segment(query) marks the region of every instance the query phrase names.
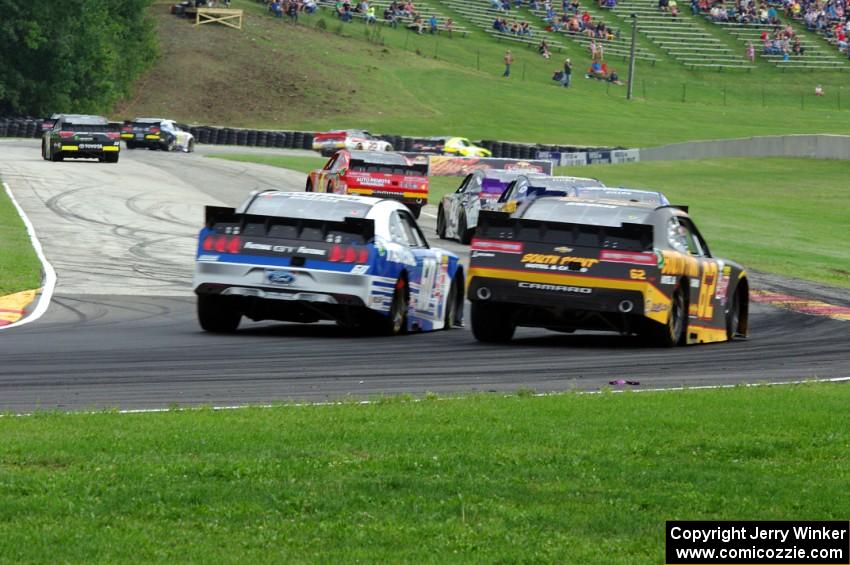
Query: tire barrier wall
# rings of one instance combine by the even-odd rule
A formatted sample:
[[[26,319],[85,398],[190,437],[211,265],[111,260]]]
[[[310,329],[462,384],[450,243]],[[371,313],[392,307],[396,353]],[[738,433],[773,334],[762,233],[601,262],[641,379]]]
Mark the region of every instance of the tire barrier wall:
[[[303,149],[312,149],[313,132],[273,130],[258,130],[211,126],[207,125],[191,125],[188,129],[194,136],[197,143],[207,145],[227,145]],[[617,149],[622,148],[586,147],[516,143],[493,140],[481,140],[478,144],[492,151],[492,158],[499,158],[529,160],[538,158],[538,152],[544,151],[568,153]],[[0,117],[0,137],[40,138],[42,134],[42,118]],[[395,151],[410,152],[417,143],[428,142],[425,139],[391,134],[385,134],[378,137],[391,143]]]

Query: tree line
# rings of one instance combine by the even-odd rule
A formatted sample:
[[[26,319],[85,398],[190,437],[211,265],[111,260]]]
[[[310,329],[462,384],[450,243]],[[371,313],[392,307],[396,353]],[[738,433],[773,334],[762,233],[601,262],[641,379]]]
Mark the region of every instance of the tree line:
[[[153,23],[148,14],[149,0],[0,0],[0,115],[21,115],[46,116],[55,112],[106,114],[117,100],[128,95],[135,80],[154,60],[157,54],[157,43]]]

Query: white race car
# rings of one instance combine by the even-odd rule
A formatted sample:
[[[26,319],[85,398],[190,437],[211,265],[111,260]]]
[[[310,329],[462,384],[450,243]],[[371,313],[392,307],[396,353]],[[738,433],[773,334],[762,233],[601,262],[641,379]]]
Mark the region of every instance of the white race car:
[[[324,133],[315,133],[313,140],[313,150],[322,152],[322,155],[329,156],[339,149],[375,151],[393,151],[393,146],[389,142],[376,138],[368,132],[363,130],[338,130]]]

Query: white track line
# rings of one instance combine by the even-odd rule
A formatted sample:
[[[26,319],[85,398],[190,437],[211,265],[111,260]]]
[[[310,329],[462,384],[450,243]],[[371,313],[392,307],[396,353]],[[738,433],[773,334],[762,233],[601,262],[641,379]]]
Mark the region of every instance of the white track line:
[[[789,385],[797,385],[819,383],[829,383],[850,382],[850,377],[835,377],[837,378],[788,381],[772,383],[743,383],[716,385],[684,386],[678,387],[641,389],[637,388],[625,388],[605,390],[585,391],[565,391],[532,394],[533,397],[547,397],[573,394],[580,395],[596,395],[605,393],[648,392],[680,392],[694,390],[729,389],[738,387],[749,388],[756,388]],[[172,408],[127,409],[115,411],[119,414],[144,414],[180,411],[197,411],[204,410],[223,411],[253,409],[316,407],[338,406],[345,405],[369,405],[384,402],[384,400],[363,400],[359,401],[304,402],[292,403],[228,405],[220,406],[191,406]],[[439,396],[435,399],[414,398],[408,401],[414,403],[437,400],[462,400],[465,396]],[[69,411],[64,414],[97,414],[109,411],[105,409],[100,411],[93,410]],[[14,414],[0,414],[0,418],[34,416],[34,412]],[[514,393],[501,395],[504,397],[515,396]]]
[[[27,324],[40,318],[46,312],[54,291],[57,279],[55,271],[44,255],[42,247],[37,237],[34,227],[26,214],[16,200],[8,184],[3,181],[3,185],[6,193],[15,207],[21,219],[25,225],[33,247],[42,265],[43,273],[43,280],[42,289],[39,294],[37,306],[28,316],[14,323],[0,327],[0,331]]]

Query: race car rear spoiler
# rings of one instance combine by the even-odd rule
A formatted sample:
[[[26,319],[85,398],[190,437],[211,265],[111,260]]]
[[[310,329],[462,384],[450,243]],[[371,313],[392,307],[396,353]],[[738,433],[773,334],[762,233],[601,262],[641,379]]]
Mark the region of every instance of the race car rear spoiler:
[[[507,240],[611,249],[627,251],[647,251],[653,249],[654,235],[653,226],[645,224],[623,223],[618,227],[589,224],[535,220],[512,217],[510,213],[491,211],[480,211],[475,238],[494,240]]]
[[[342,244],[351,242],[366,243],[374,237],[374,221],[370,219],[346,217],[343,221],[338,221],[271,216],[237,213],[234,208],[211,206],[205,206],[205,226],[209,229],[229,229],[237,228],[240,234],[275,238],[333,242],[328,240],[329,236],[343,238]]]

